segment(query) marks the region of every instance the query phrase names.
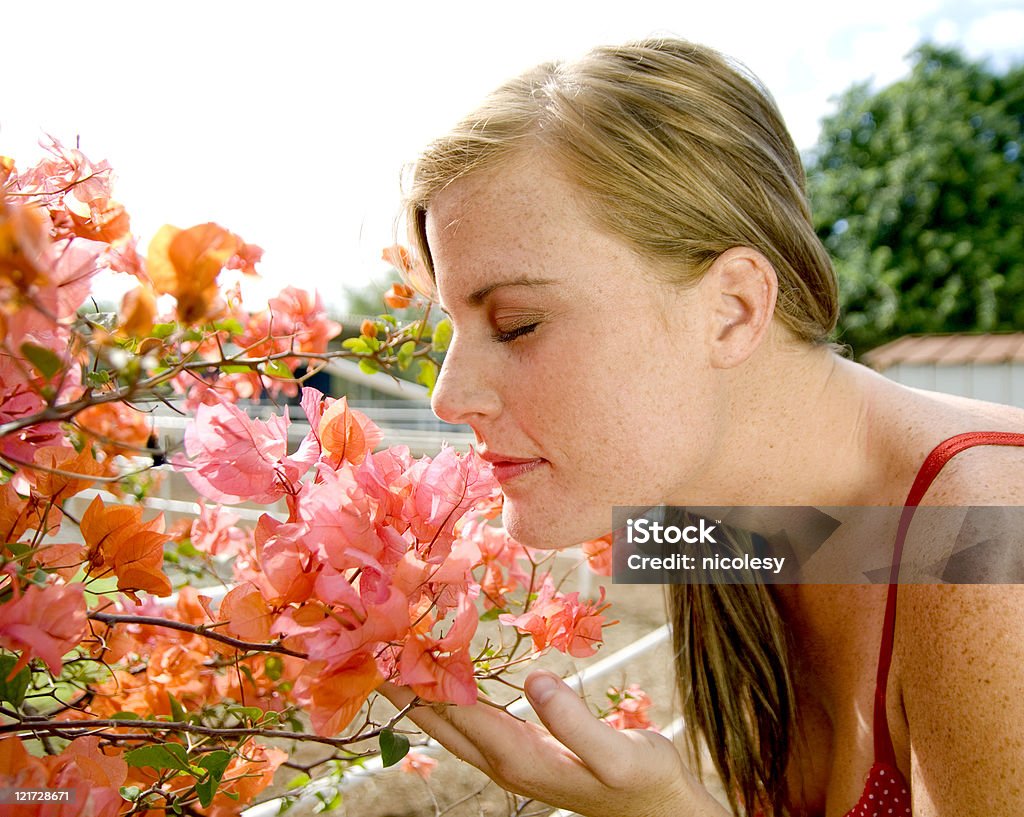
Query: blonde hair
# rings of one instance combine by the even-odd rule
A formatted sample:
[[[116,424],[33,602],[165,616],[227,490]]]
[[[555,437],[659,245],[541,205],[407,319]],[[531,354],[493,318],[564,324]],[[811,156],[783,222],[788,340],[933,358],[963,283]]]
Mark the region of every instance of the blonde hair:
[[[434,197],[457,178],[498,166],[526,152],[539,150],[549,155],[581,190],[592,220],[681,284],[695,283],[718,255],[736,245],[758,249],[774,266],[780,283],[776,315],[800,340],[826,342],[835,328],[838,312],[837,286],[831,262],[812,225],[801,161],[772,98],[757,80],[713,50],[679,40],[658,39],[596,49],[574,63],[543,63],[501,86],[445,136],[432,143],[417,161],[404,205],[415,248],[430,270],[431,259],[425,232],[425,213]]]
[[[434,198],[455,180],[509,163],[529,152],[548,155],[580,191],[589,218],[650,262],[657,274],[685,285],[695,283],[719,254],[737,245],[755,248],[772,263],[780,283],[775,315],[799,340],[827,344],[835,328],[838,310],[837,286],[831,262],[812,226],[800,158],[772,98],[754,76],[713,50],[679,40],[654,39],[595,49],[574,63],[545,63],[504,84],[448,134],[430,145],[415,165],[404,208],[413,241],[427,270],[433,272],[425,230],[426,213]],[[706,741],[735,812],[781,814],[789,808],[784,773],[794,727],[794,701],[783,620],[768,587],[704,586],[677,588],[670,594],[675,631],[676,663],[693,754],[699,769],[699,740]]]

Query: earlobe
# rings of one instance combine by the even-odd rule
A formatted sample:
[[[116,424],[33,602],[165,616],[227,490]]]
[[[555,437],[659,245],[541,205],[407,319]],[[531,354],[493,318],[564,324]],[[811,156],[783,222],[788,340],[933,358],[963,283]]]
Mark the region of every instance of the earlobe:
[[[712,365],[717,368],[732,368],[745,362],[761,344],[771,323],[778,291],[777,275],[771,263],[758,251],[748,247],[734,247],[721,254],[712,264],[705,276],[704,284],[710,288],[712,311],[708,325],[708,346]]]

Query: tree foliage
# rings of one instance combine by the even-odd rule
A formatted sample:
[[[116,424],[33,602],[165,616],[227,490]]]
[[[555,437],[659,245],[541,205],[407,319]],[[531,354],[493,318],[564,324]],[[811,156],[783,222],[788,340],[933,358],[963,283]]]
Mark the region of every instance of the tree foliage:
[[[854,85],[840,99],[836,113],[827,118],[808,165],[809,189],[816,228],[837,263],[843,313],[840,338],[859,354],[906,333],[1019,329],[1024,326],[1024,168],[1021,151],[1024,116],[1024,65],[1001,74],[952,50],[924,44],[913,53],[910,76],[875,93],[865,84]]]

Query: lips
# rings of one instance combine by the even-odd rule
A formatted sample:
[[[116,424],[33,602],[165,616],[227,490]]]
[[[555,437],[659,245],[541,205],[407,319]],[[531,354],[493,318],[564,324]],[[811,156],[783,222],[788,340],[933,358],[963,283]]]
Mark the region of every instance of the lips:
[[[511,456],[489,451],[479,451],[480,457],[492,465],[494,476],[502,485],[535,470],[548,461],[541,458],[524,458]]]

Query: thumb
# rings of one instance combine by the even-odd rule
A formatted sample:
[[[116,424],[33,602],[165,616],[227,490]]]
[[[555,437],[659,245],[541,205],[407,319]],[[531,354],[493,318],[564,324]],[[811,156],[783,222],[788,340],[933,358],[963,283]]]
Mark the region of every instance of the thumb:
[[[627,754],[636,751],[635,745],[621,733],[594,716],[581,698],[557,676],[542,670],[531,673],[526,680],[525,689],[534,710],[549,732],[561,743],[575,754],[599,779],[606,781],[620,777],[623,766],[628,763]]]

